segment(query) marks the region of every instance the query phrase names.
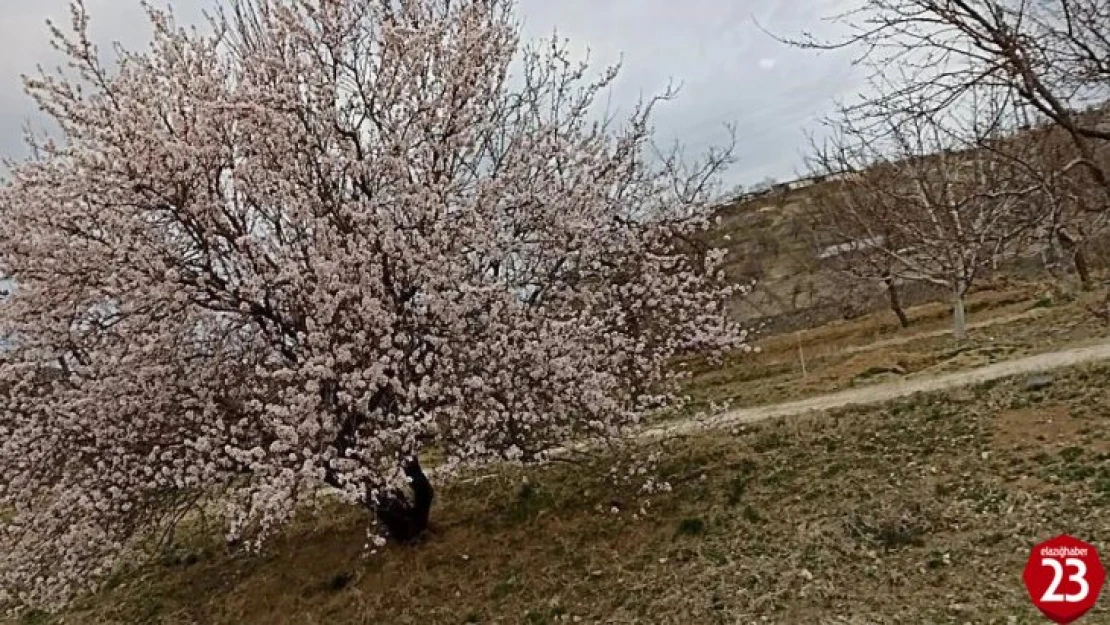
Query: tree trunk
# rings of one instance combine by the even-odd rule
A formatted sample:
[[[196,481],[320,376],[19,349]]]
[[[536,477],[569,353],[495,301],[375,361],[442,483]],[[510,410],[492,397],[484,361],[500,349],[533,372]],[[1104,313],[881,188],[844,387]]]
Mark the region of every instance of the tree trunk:
[[[890,305],[891,309],[897,317],[902,328],[910,328],[910,321],[903,309],[897,287],[892,276],[888,274],[883,278],[888,292]]]
[[[1084,290],[1090,290],[1092,286],[1091,278],[1088,266],[1085,252],[1082,246],[1077,246],[1073,258],[1075,268],[1080,279],[1081,285]]]
[[[402,543],[413,543],[420,539],[428,528],[431,507],[434,499],[434,490],[416,457],[404,466],[405,475],[411,480],[412,494],[411,500],[407,493],[398,490],[383,496],[375,505],[371,504],[374,513],[389,539]]]
[[[967,337],[965,301],[965,290],[958,286],[955,290],[955,296],[953,316],[954,326],[954,335],[957,341],[964,341]]]
[[[1082,236],[1078,240],[1065,230],[1065,228],[1061,227],[1057,229],[1057,239],[1065,250],[1072,255],[1072,260],[1083,289],[1087,290],[1091,288],[1091,278],[1085,252],[1082,243]]]
[[[1101,304],[1102,305],[1096,304],[1087,305],[1090,312],[1103,321],[1106,326],[1110,327],[1110,293],[1109,291]]]

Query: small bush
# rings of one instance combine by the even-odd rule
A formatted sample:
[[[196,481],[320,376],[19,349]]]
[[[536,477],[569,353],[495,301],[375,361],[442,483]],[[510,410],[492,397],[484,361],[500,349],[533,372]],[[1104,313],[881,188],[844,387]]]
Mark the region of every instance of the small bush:
[[[703,534],[707,526],[702,518],[688,518],[682,520],[677,527],[676,534],[680,536],[695,536]]]
[[[742,515],[745,520],[754,524],[761,524],[764,522],[764,518],[759,511],[750,505],[747,505],[743,510]]]

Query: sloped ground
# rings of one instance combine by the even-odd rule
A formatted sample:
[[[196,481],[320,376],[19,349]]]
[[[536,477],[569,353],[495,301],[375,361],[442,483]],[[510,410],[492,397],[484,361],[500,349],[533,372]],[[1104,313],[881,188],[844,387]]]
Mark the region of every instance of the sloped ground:
[[[1110,337],[1110,327],[1087,311],[1087,306],[1106,297],[1104,293],[1053,294],[1033,283],[977,292],[970,301],[969,340],[959,344],[952,339],[948,307],[940,304],[928,304],[908,310],[914,325],[902,330],[889,312],[876,312],[854,320],[835,322],[809,330],[756,338],[762,351],[716,365],[701,362],[689,363],[694,374],[690,389],[700,407],[712,402],[728,402],[735,408],[790,401],[880,383],[907,380],[984,366],[1025,356],[1095,343]]]
[[[1031,545],[1065,531],[1110,550],[1110,366],[1090,366],[1057,373],[1048,389],[1028,390],[1022,380],[992,383],[960,391],[918,396],[891,404],[781,420],[667,442],[660,471],[674,489],[645,501],[625,487],[613,487],[589,466],[563,465],[448,487],[440,495],[434,534],[422,547],[394,548],[364,558],[365,526],[358,517],[332,509],[304,522],[259,557],[229,556],[202,540],[118,578],[114,586],[58,619],[28,614],[27,623],[563,623],[1043,623],[1027,598],[1019,577]],[[1110,606],[1105,597],[1085,623],[1110,623]]]
[[[887,294],[875,281],[852,278],[818,258],[818,252],[828,246],[845,242],[836,235],[821,230],[820,220],[814,218],[815,203],[822,201],[823,185],[819,185],[728,204],[718,208],[719,222],[706,237],[713,246],[728,250],[726,273],[740,283],[756,283],[753,292],[737,300],[733,309],[734,315],[746,321],[764,324],[774,332],[792,332],[887,308]],[[988,279],[1013,278],[1059,282],[1074,278],[1071,266],[1058,265],[1050,276],[1041,259],[1036,254],[1006,259]],[[944,289],[922,283],[906,282],[899,289],[903,305],[910,306],[945,300],[948,296]],[[1090,242],[1087,248],[1089,266],[1098,272],[1110,264],[1110,235],[1104,232]]]

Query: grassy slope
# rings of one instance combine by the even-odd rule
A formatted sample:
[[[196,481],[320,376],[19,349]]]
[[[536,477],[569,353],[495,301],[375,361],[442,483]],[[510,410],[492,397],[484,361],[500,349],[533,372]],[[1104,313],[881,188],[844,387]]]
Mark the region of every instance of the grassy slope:
[[[846,315],[852,316],[887,307],[886,292],[873,280],[852,279],[817,259],[817,250],[829,244],[843,243],[836,234],[820,231],[813,217],[816,204],[828,189],[823,183],[806,188],[728,203],[719,207],[717,213],[721,221],[709,234],[708,240],[713,246],[728,249],[726,271],[731,277],[743,283],[755,282],[754,291],[735,302],[734,313],[744,320],[766,322],[776,331],[813,327]],[[1028,257],[1003,262],[1000,274],[1029,279],[1050,279],[1038,258]],[[899,287],[903,304],[909,306],[946,298],[945,290],[912,281]],[[1095,271],[1110,266],[1110,237],[1104,233],[1087,246],[1088,263]]]
[[[645,516],[638,496],[597,479],[589,467],[556,467],[527,473],[531,486],[523,487],[519,473],[444,489],[437,506],[435,535],[425,545],[363,558],[365,520],[344,510],[327,510],[302,522],[258,557],[227,556],[210,540],[196,539],[158,561],[118,576],[111,588],[58,617],[27,615],[25,623],[440,623],[599,622],[698,623],[769,622],[1006,622],[1004,615],[1038,623],[1017,579],[1029,544],[1060,531],[1071,531],[1110,548],[1110,525],[1098,519],[1110,504],[1110,390],[1098,390],[1110,377],[1110,369],[1087,369],[1039,395],[1008,384],[969,395],[910,400],[889,407],[848,411],[829,419],[809,418],[670,443],[663,468],[676,490],[652,500]],[[950,338],[929,334],[948,325],[946,305],[916,307],[914,329],[899,330],[886,310],[804,332],[809,375],[801,376],[795,333],[761,339],[763,351],[724,368],[704,371],[694,380],[698,397],[750,405],[797,398],[902,375],[925,374],[982,364],[1110,334],[1088,320],[1080,302],[1044,302],[1036,289],[1020,286],[976,295],[971,322],[1033,311],[1038,321],[1010,323],[973,334],[970,345],[954,349]],[[736,250],[772,256],[772,284],[801,270],[791,222],[770,210],[723,223]],[[873,347],[874,342],[917,336],[891,347]]]
[[[1110,328],[1091,315],[1084,307],[1103,295],[1096,293],[1081,293],[1054,300],[1044,295],[1036,284],[1020,284],[996,290],[983,290],[973,295],[969,304],[971,329],[968,341],[957,345],[950,336],[950,311],[943,304],[927,304],[907,310],[914,323],[910,329],[900,329],[890,312],[880,311],[849,321],[839,321],[805,331],[757,339],[762,351],[714,367],[695,362],[691,390],[701,405],[709,401],[727,401],[737,407],[787,401],[873,383],[971,368],[1042,352],[1103,340],[1110,336]],[[801,344],[807,368],[803,375],[798,351]],[[975,325],[994,321],[1001,323],[978,329]]]
[[[228,557],[203,544],[183,545],[179,553],[120,577],[112,588],[88,599],[63,618],[67,623],[556,623],[560,622],[703,623],[1042,622],[1025,595],[1019,576],[1032,543],[1066,531],[1110,549],[1110,366],[1079,369],[1059,374],[1054,385],[1044,391],[1026,391],[1018,380],[940,396],[921,396],[890,405],[768,423],[738,431],[670,442],[661,470],[675,490],[653,498],[644,515],[636,496],[595,477],[589,467],[559,466],[529,472],[527,487],[518,473],[444,489],[437,507],[435,533],[425,545],[360,558],[366,527],[359,517],[330,510],[304,522],[258,557]],[[1087,623],[1110,622],[1110,603],[1105,599]],[[54,622],[43,615],[31,615],[26,622]]]

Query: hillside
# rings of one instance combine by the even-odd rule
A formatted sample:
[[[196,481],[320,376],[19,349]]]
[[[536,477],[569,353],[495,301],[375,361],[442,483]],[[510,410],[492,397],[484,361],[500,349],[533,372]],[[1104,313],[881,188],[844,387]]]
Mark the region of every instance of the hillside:
[[[1099,543],[1110,534],[1110,367],[1089,365],[1055,376],[1049,387],[1032,390],[1022,379],[911,398],[879,406],[842,409],[826,415],[795,417],[671,441],[658,471],[674,488],[647,499],[596,476],[590,465],[561,465],[450,485],[443,492],[433,533],[425,545],[360,556],[366,526],[359,515],[327,507],[302,522],[258,556],[227,556],[206,536],[193,534],[160,560],[117,576],[107,590],[81,602],[63,619],[31,613],[22,624],[349,623],[856,623],[1041,623],[1020,582],[1020,572],[1032,543],[1065,531]],[[1085,622],[1103,622],[1110,617],[1105,600]]]
[[[837,319],[850,319],[888,307],[886,290],[876,281],[866,281],[836,270],[821,260],[822,254],[834,253],[840,242],[833,234],[814,230],[815,205],[830,181],[803,180],[781,184],[764,192],[737,199],[718,208],[716,214],[720,221],[711,234],[711,244],[729,250],[727,271],[736,281],[754,284],[753,291],[735,302],[734,315],[769,333],[815,327]],[[1043,258],[1034,254],[1008,259],[994,275],[988,275],[978,288],[994,289],[997,284],[1045,280],[1051,277]],[[899,290],[904,305],[909,306],[938,301],[947,302],[947,295],[931,285],[911,282],[900,285]],[[1110,264],[1110,240],[1104,236],[1087,247],[1089,263],[1099,272]],[[1067,275],[1073,270],[1067,262],[1058,260],[1049,267],[1056,275]]]

